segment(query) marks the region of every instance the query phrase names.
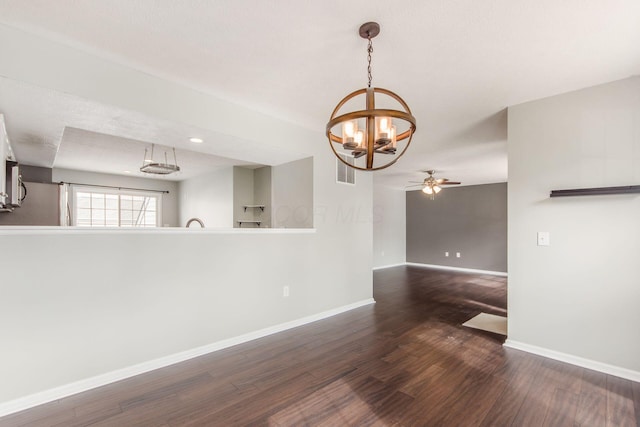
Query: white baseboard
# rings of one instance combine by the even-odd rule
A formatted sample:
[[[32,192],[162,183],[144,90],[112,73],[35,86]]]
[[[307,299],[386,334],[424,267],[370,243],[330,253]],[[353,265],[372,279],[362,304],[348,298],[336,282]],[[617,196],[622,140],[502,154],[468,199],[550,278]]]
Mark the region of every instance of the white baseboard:
[[[436,265],[419,263],[407,262],[406,265],[411,266],[429,268],[446,270],[470,273],[485,274],[505,277],[509,276],[507,272],[502,272],[486,270],[466,268],[449,266]]]
[[[305,317],[273,326],[178,353],[145,362],[107,373],[96,376],[13,400],[0,403],[0,417],[17,412],[72,395],[137,375],[184,361],[206,354],[260,338],[323,319],[364,306],[375,303],[375,299],[371,298]]]
[[[640,372],[600,362],[595,361],[564,353],[508,339],[502,344],[506,347],[515,349],[538,355],[563,362],[612,375],[618,377],[638,382],[640,382]]]
[[[378,266],[373,268],[374,271],[377,270],[389,268],[401,266],[405,266],[407,264],[404,262],[400,263],[392,264],[382,266]]]

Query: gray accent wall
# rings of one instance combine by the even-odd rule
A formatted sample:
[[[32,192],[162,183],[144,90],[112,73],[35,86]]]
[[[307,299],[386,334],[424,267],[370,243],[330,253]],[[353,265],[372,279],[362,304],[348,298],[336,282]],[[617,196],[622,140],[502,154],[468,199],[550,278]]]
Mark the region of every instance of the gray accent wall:
[[[42,183],[52,183],[52,168],[49,168],[34,166],[20,164],[20,173],[22,176],[23,181],[27,182]]]
[[[14,225],[38,226],[58,226],[60,221],[59,206],[59,186],[56,184],[50,184],[35,182],[24,182],[27,189],[27,195],[20,207],[16,207],[13,212],[0,212],[0,226]]]
[[[420,190],[406,192],[406,257],[408,262],[503,272],[507,272],[507,183],[502,183],[457,187],[446,187],[432,200]],[[455,257],[458,251],[461,258]],[[449,257],[445,256],[445,252],[449,252]]]

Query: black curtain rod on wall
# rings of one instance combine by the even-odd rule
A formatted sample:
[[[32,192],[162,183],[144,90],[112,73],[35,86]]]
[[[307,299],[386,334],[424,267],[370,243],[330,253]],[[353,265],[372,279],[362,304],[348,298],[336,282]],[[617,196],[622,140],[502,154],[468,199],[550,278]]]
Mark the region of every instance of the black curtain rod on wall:
[[[59,184],[60,185],[66,184],[71,185],[90,187],[109,188],[121,190],[132,190],[137,191],[156,192],[165,194],[169,194],[169,190],[158,190],[144,189],[127,187],[113,186],[102,185],[86,184],[60,181]]]

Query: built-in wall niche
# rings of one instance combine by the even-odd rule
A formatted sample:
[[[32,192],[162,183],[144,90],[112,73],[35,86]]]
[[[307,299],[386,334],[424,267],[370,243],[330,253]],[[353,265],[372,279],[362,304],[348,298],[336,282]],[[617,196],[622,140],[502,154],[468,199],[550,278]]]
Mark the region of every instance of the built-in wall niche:
[[[269,228],[273,225],[271,223],[272,193],[272,185],[271,178],[272,168],[268,166],[257,168],[252,168],[236,166],[233,171],[234,224],[234,228]]]
[[[268,166],[256,168],[237,166],[233,168],[233,191],[234,197],[233,206],[234,228],[313,228],[313,158],[310,157],[274,166]]]

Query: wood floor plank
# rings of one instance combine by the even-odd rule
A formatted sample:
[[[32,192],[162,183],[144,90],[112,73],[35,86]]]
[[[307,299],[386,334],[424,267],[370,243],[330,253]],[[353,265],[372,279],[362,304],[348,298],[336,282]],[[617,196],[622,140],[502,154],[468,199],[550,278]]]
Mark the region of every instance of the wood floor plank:
[[[376,303],[309,324],[111,384],[0,419],[0,426],[110,427],[243,426],[251,425],[288,426],[530,426],[552,425],[613,426],[640,425],[640,384],[511,349],[502,348],[503,336],[463,327],[462,323],[481,312],[504,315],[506,311],[506,278],[411,267],[397,267],[376,271],[374,275],[374,296]]]
[[[628,427],[636,427],[636,419],[632,382],[628,380],[608,375],[607,380],[607,426]]]
[[[487,376],[485,380],[467,387],[448,399],[445,403],[447,410],[442,412],[439,416],[432,421],[436,425],[465,425],[478,426],[485,418],[493,405],[507,387],[507,383],[501,379],[493,376]]]
[[[576,414],[580,397],[578,394],[569,390],[561,389],[557,388],[554,392],[550,407],[547,412],[543,425],[545,427],[573,427],[575,423]]]
[[[72,406],[60,401],[54,401],[34,408],[16,413],[0,418],[0,426],[14,427],[18,426],[41,425],[46,425],[47,422],[54,424],[57,422],[70,422],[76,417]]]
[[[537,377],[541,367],[543,359],[540,357],[531,357],[520,352],[509,349],[506,353],[507,357],[503,361],[501,365],[497,367],[493,374],[493,376],[507,382],[507,385],[500,396],[498,396],[496,400],[480,424],[482,426],[511,426],[526,398],[532,385],[532,379]]]
[[[636,424],[640,427],[640,383],[636,382],[632,382],[632,388],[634,403],[635,412],[636,420]]]
[[[575,425],[584,426],[605,426],[607,423],[607,398],[606,393],[598,393],[582,392],[580,396],[575,418]]]
[[[512,425],[542,425],[548,416],[554,416],[549,414],[550,409],[552,408],[557,389],[562,389],[574,393],[579,393],[582,386],[582,374],[584,369],[571,365],[549,359],[543,359],[541,366],[536,377],[532,379],[532,385],[525,399],[527,405],[522,405]]]

